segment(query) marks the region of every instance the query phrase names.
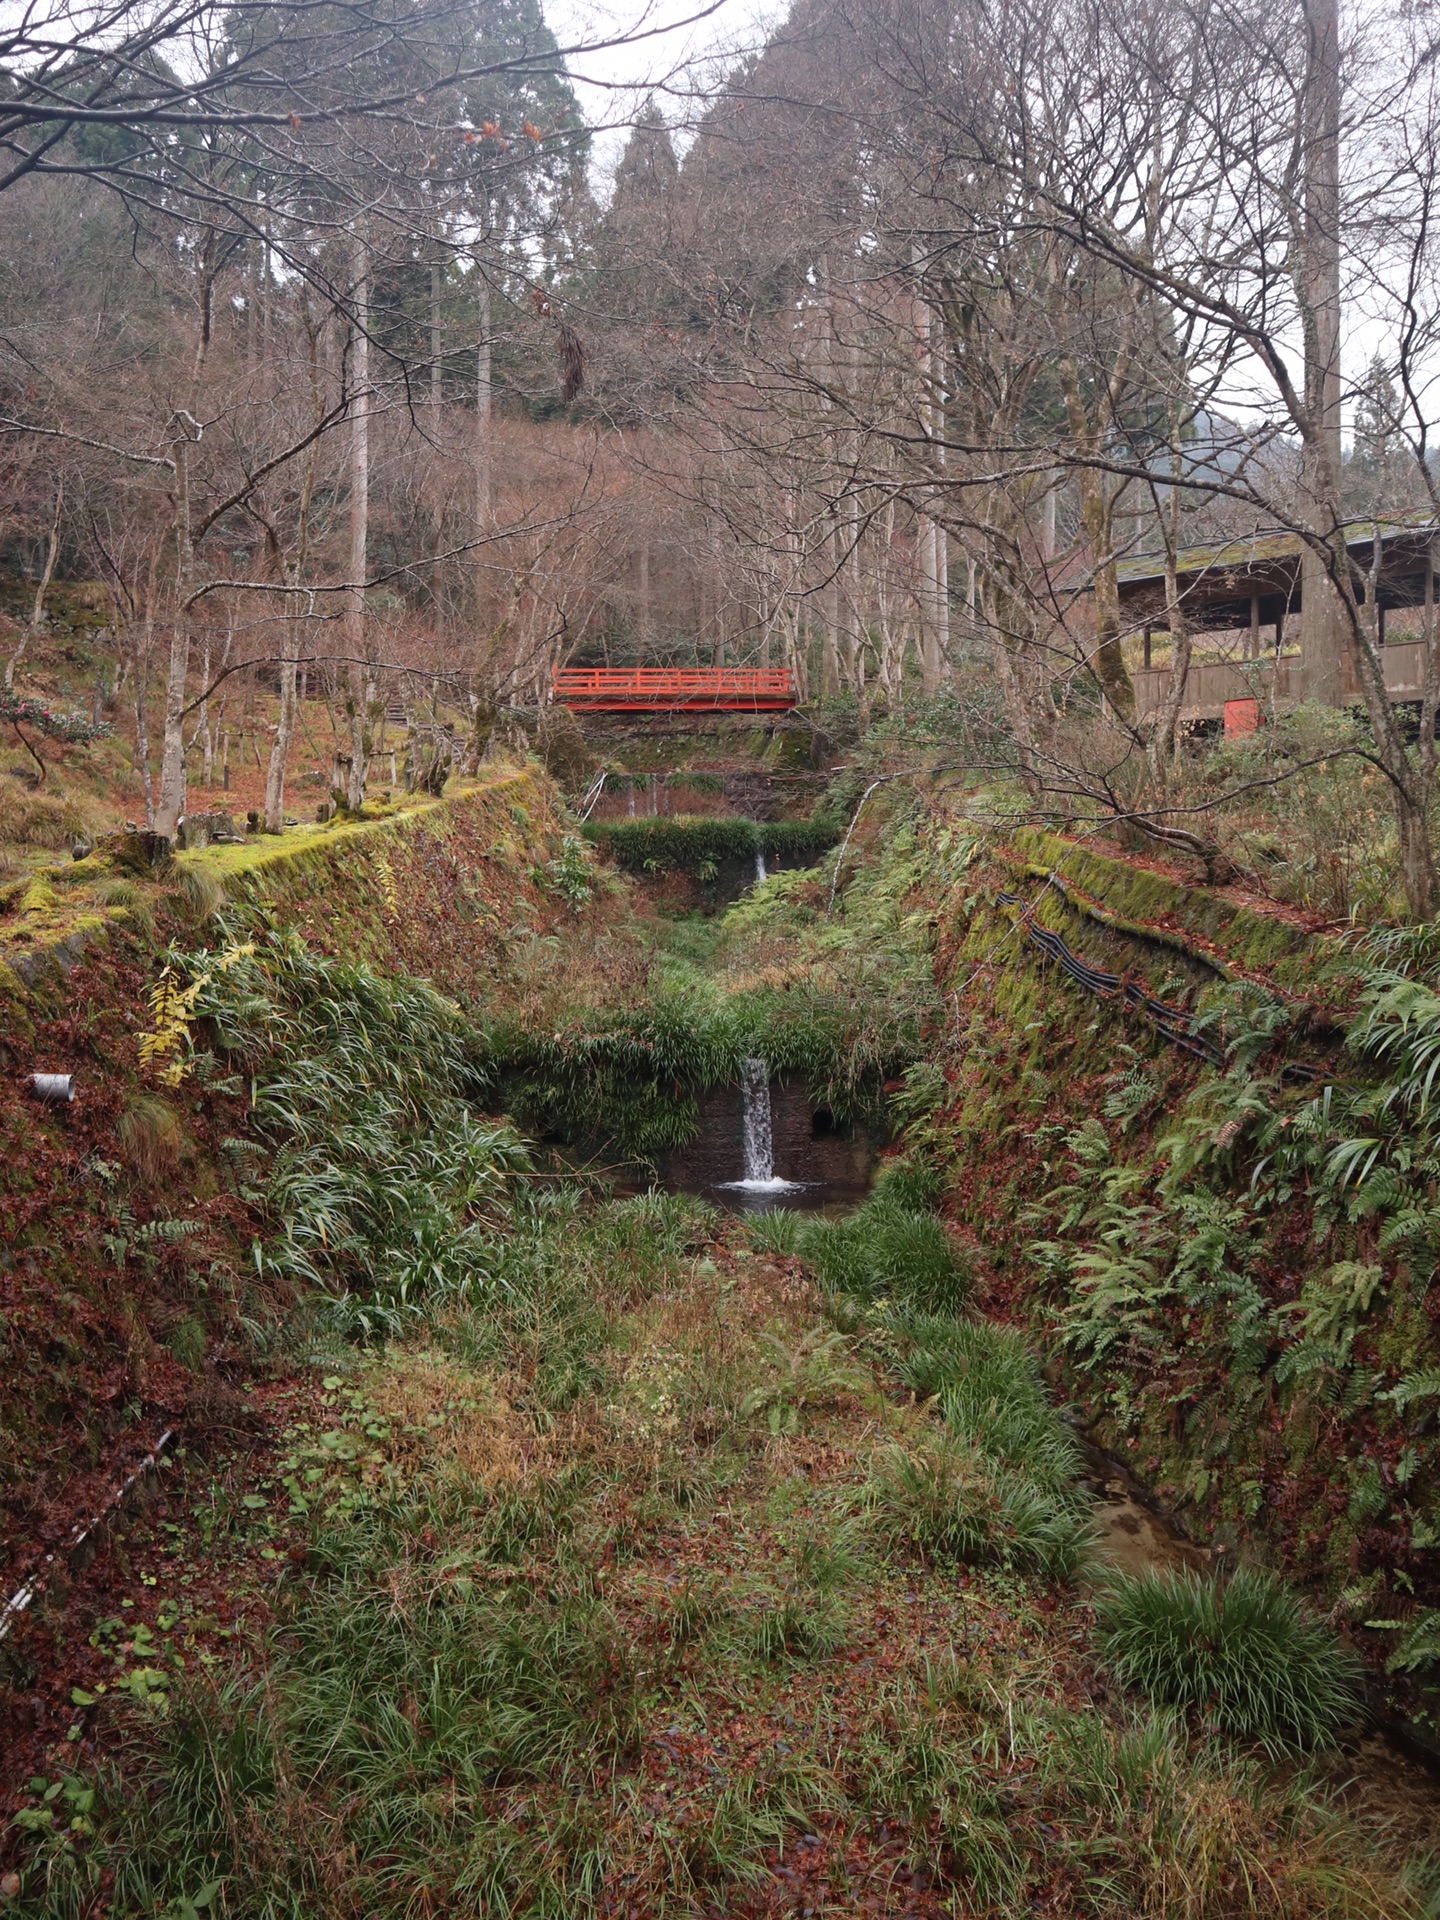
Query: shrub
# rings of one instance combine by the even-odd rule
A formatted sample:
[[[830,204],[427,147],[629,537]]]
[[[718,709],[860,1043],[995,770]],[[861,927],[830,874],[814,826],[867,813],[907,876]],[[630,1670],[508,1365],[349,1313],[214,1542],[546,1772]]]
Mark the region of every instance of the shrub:
[[[811,1262],[827,1290],[867,1300],[886,1298],[901,1306],[933,1313],[953,1313],[962,1305],[969,1292],[971,1276],[957,1256],[942,1223],[933,1214],[914,1210],[882,1193],[845,1219],[810,1221],[801,1236],[800,1251]]]
[[[635,873],[678,870],[712,877],[723,861],[752,861],[758,851],[770,858],[802,862],[814,860],[836,843],[840,835],[832,822],[757,822],[741,817],[694,818],[682,817],[624,820],[586,824],[585,836],[603,848],[622,868]]]
[[[1358,1707],[1358,1665],[1331,1630],[1271,1573],[1242,1567],[1225,1583],[1188,1570],[1173,1574],[1151,1570],[1139,1576],[1116,1576],[1097,1598],[1100,1647],[1122,1683],[1136,1688],[1151,1700],[1198,1713],[1217,1728],[1278,1754],[1327,1742],[1355,1717]]]
[[[894,1544],[908,1544],[938,1564],[997,1564],[1063,1578],[1073,1574],[1084,1554],[1088,1530],[1080,1515],[1020,1475],[989,1467],[973,1449],[948,1434],[917,1448],[894,1448],[877,1457],[866,1495],[881,1531]]]

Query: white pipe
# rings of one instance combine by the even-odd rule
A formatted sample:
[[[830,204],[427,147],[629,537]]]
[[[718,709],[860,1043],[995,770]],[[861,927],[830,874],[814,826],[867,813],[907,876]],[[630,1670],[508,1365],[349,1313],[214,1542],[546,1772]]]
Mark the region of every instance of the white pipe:
[[[160,1456],[177,1436],[177,1429],[167,1428],[155,1443],[152,1449],[114,1492],[94,1517],[76,1526],[64,1548],[57,1549],[46,1555],[35,1572],[10,1598],[0,1610],[0,1641],[6,1637],[17,1620],[43,1592],[60,1558],[69,1560],[123,1501],[137,1481],[158,1465]]]

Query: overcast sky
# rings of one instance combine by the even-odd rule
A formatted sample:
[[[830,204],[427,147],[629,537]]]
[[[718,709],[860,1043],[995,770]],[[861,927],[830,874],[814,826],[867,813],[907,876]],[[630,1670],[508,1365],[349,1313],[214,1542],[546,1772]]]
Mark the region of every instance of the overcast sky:
[[[707,11],[707,0],[651,0],[651,4],[612,5],[608,0],[547,0],[546,18],[563,47],[612,40],[626,41],[571,59],[571,71],[588,121],[600,130],[596,143],[596,191],[608,192],[610,175],[625,139],[624,127],[648,94],[654,91],[668,120],[683,123],[690,112],[693,89],[715,81],[732,60],[760,41],[786,10],[780,0],[720,0]]]

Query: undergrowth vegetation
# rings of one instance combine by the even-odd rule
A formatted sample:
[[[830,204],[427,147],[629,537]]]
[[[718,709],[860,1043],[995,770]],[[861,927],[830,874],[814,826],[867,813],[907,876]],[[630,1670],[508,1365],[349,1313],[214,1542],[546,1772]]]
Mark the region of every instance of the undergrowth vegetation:
[[[902,809],[894,860],[867,862],[830,909],[827,875],[778,875],[704,938],[685,928],[657,947],[643,1005],[577,1009],[568,1031],[520,1014],[479,1031],[426,985],[319,958],[299,941],[263,932],[216,955],[174,955],[166,1058],[188,1083],[248,1098],[248,1126],[228,1150],[268,1225],[254,1258],[288,1284],[298,1304],[268,1350],[295,1374],[288,1423],[225,1524],[252,1555],[226,1646],[179,1638],[181,1611],[107,1622],[91,1649],[105,1685],[78,1689],[76,1726],[105,1730],[98,1757],[31,1783],[14,1911],[28,1920],[111,1914],[263,1920],[449,1914],[532,1920],[821,1911],[1012,1915],[1419,1919],[1437,1908],[1423,1861],[1264,1751],[1337,1732],[1346,1676],[1284,1594],[1265,1588],[1246,1634],[1207,1634],[1198,1591],[1189,1623],[1126,1641],[1118,1586],[1101,1601],[1103,1646],[1122,1693],[1103,1686],[1085,1590],[1099,1556],[1079,1446],[1021,1333],[972,1311],[981,1268],[939,1217],[942,1090],[918,1068],[939,1018],[916,876],[968,872],[973,843],[935,844]],[[888,1078],[910,1138],[865,1205],[843,1220],[772,1213],[742,1223],[657,1190],[627,1199],[544,1169],[495,1110],[631,1154],[675,1138],[689,1098],[750,1055],[878,1105]],[[1266,1649],[1292,1668],[1268,1719],[1259,1707]]]
[[[1440,1542],[1440,1363],[1434,1283],[1440,1236],[1434,1184],[1440,1171],[1440,978],[1431,929],[1372,935],[1356,944],[1351,976],[1355,1002],[1338,1071],[1306,1080],[1288,1070],[1287,1048],[1304,1035],[1304,1006],[1249,982],[1210,989],[1201,998],[1197,1023],[1224,1046],[1225,1062],[1166,1110],[1161,1077],[1135,1068],[1112,1076],[1103,1112],[1059,1133],[1061,1178],[1027,1216],[1045,1235],[1029,1251],[1072,1365],[1121,1443],[1157,1445],[1172,1484],[1195,1503],[1220,1500],[1230,1526],[1241,1533],[1312,1459],[1318,1434],[1328,1434],[1326,1470],[1335,1498],[1307,1516],[1298,1562],[1327,1583],[1360,1630],[1390,1634],[1392,1672],[1412,1677],[1411,1710],[1434,1718],[1440,1667],[1425,1650],[1424,1623],[1440,1595],[1435,1558]],[[1236,1454],[1235,1431],[1278,1436],[1265,1466]]]
[[[1272,1755],[1323,1744],[1355,1720],[1359,1705],[1358,1664],[1333,1633],[1268,1571],[1240,1566],[1227,1581],[1188,1570],[1150,1572],[1113,1581],[1098,1597],[1100,1648],[1122,1683],[1136,1687],[1152,1701],[1192,1711],[1219,1730],[1263,1745]]]
[[[586,826],[587,837],[610,854],[620,866],[635,874],[653,874],[676,870],[690,873],[705,881],[714,881],[724,863],[752,862],[757,854],[789,864],[811,861],[835,845],[841,834],[832,820],[765,822],[742,817],[689,818],[673,817],[608,821]]]
[[[402,1342],[360,1352],[325,1384],[337,1427],[299,1427],[268,1488],[273,1628],[228,1661],[155,1673],[147,1690],[115,1687],[110,1762],[37,1791],[18,1914],[81,1920],[101,1897],[112,1913],[396,1916],[428,1911],[551,1920],[573,1915],[759,1915],[780,1871],[802,1875],[807,1903],[885,1904],[897,1884],[924,1891],[929,1910],[999,1916],[1064,1895],[1069,1912],[1093,1916],[1371,1916],[1418,1920],[1427,1909],[1424,1873],[1332,1807],[1313,1780],[1279,1776],[1165,1713],[1094,1705],[1066,1578],[1083,1541],[1083,1503],[1060,1419],[1014,1335],[986,1323],[812,1292],[791,1257],[737,1244],[713,1215],[661,1194],[607,1202],[570,1185],[512,1201],[513,1243],[487,1297],[448,1297]],[[546,1381],[559,1302],[586,1301],[571,1344],[585,1370]]]
[[[730,909],[713,935],[697,945],[685,925],[664,930],[655,947],[645,989],[632,1002],[501,1013],[486,1025],[483,1059],[499,1100],[529,1134],[586,1156],[653,1166],[694,1136],[698,1096],[709,1087],[737,1084],[746,1058],[764,1059],[773,1075],[796,1079],[841,1121],[884,1122],[884,1089],[916,1061],[937,1006],[929,963],[931,926],[912,898],[924,861],[913,824],[900,824],[890,859],[866,867],[831,911],[828,874],[798,870],[776,874]]]
[[[255,1136],[228,1142],[245,1194],[258,1202],[280,1231],[254,1249],[257,1267],[327,1297],[329,1329],[348,1335],[398,1331],[423,1300],[451,1296],[483,1281],[491,1227],[529,1161],[511,1127],[478,1119],[473,1104],[483,1090],[459,1011],[427,984],[326,958],[292,935],[272,935],[229,951],[229,964],[219,965],[208,955],[171,955],[174,970],[201,983],[190,1012],[213,1042],[181,1063],[215,1084],[248,1085]]]

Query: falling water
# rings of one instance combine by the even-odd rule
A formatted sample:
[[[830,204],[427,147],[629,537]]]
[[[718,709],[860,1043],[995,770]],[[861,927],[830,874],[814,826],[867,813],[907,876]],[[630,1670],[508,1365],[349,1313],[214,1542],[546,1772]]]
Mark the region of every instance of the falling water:
[[[760,1059],[746,1058],[742,1064],[744,1172],[743,1183],[748,1186],[769,1185],[773,1180],[773,1143],[768,1063]]]
[[[763,849],[757,848],[755,855],[755,882],[757,886],[763,884],[767,878],[767,868]]]
[[[753,1193],[777,1193],[794,1191],[794,1184],[774,1175],[769,1067],[765,1060],[750,1058],[742,1061],[743,1177],[739,1182],[728,1183],[732,1188]]]

